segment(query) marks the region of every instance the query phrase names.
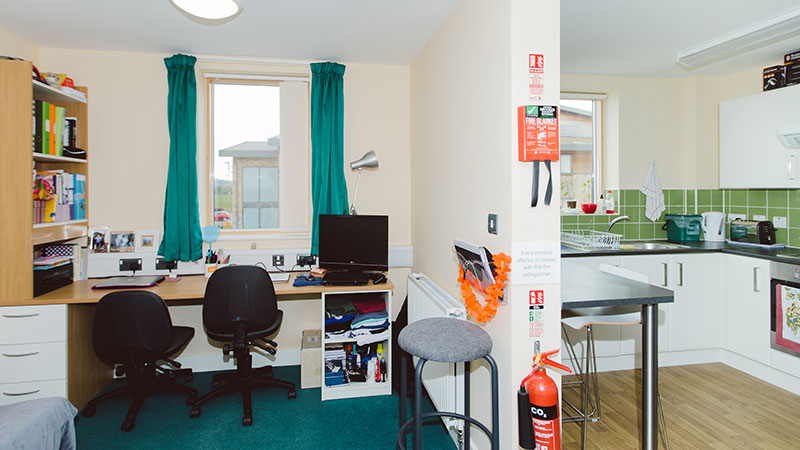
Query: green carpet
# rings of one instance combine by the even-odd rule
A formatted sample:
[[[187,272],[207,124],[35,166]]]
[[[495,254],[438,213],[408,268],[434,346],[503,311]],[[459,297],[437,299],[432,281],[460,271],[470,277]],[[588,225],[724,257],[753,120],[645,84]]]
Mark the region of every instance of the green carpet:
[[[292,449],[359,450],[394,449],[398,430],[397,409],[398,395],[335,400],[320,402],[320,389],[300,389],[300,366],[274,368],[276,378],[293,382],[298,386],[296,399],[288,400],[285,389],[258,389],[253,392],[253,425],[248,427],[241,426],[241,395],[233,394],[212,401],[203,405],[201,418],[189,419],[189,407],[184,404],[185,397],[178,394],[164,393],[155,394],[146,400],[139,413],[134,430],[126,433],[119,429],[131,402],[130,397],[110,400],[99,404],[95,416],[87,419],[79,414],[75,419],[78,450],[101,449]],[[439,421],[432,422],[423,431],[425,450],[453,450],[455,446]],[[201,395],[210,390],[212,372],[196,373],[192,385]],[[426,396],[424,410],[428,411],[433,408]],[[113,389],[120,384],[113,382],[105,389]]]

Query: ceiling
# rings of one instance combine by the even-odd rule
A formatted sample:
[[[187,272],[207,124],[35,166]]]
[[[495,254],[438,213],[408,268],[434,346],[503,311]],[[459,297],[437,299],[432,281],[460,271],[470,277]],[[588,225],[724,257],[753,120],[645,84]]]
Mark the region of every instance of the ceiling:
[[[332,60],[384,64],[410,64],[459,0],[287,0],[237,0],[243,8],[241,15],[226,24],[214,26],[201,25],[191,21],[173,7],[168,0],[119,1],[115,0],[79,0],[68,2],[61,0],[7,1],[0,12],[0,27],[40,47],[53,48],[68,48],[169,53],[180,52],[195,54],[280,58],[307,60]]]
[[[9,2],[0,15],[0,27],[41,47],[219,55],[355,62],[404,65],[411,63],[459,0],[289,0],[238,0],[245,10],[239,17],[223,25],[205,26],[190,21],[165,0],[128,1],[90,0],[38,0]],[[753,23],[798,7],[797,0],[732,1],[728,0],[673,0],[666,2],[619,0],[561,0],[561,35],[562,73],[681,77],[726,74],[780,63],[784,53],[800,48],[800,35],[691,71],[679,68],[675,61],[678,52]]]
[[[784,12],[798,8],[798,0],[761,0],[757,1],[725,0],[672,0],[668,1],[594,0],[561,0],[561,69],[563,73],[675,77],[720,75],[736,73],[752,68],[781,64],[783,55],[800,48],[800,30],[793,38],[779,42],[688,72],[677,65],[676,56],[678,52]]]

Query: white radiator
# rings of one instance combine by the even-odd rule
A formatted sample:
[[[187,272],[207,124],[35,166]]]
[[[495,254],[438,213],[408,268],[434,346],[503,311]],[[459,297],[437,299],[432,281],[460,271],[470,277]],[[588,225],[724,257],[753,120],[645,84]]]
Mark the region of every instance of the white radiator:
[[[408,278],[408,319],[409,323],[425,318],[438,317],[451,317],[466,320],[466,311],[463,301],[459,301],[448,294],[424,274],[411,273]],[[455,365],[451,363],[431,362],[426,363],[423,373],[423,384],[431,399],[437,411],[443,411],[463,413],[463,364]],[[444,423],[460,449],[463,424],[459,419],[443,418]]]

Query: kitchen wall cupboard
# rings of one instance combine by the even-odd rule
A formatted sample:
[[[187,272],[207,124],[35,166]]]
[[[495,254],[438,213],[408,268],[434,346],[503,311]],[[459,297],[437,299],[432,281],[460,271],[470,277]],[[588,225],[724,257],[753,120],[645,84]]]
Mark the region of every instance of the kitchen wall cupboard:
[[[765,260],[726,254],[726,349],[766,365],[771,365],[770,346],[770,262]]]
[[[721,102],[719,108],[719,152],[720,188],[767,188],[800,187],[800,148],[788,149],[780,142],[777,136],[780,127],[793,127],[796,131],[800,129],[800,85],[769,91]]]

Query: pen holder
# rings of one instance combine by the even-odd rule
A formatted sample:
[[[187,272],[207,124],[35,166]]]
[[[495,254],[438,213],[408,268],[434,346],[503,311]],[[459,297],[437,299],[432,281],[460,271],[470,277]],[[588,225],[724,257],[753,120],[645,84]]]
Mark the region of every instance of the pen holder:
[[[224,267],[230,266],[232,264],[229,262],[227,263],[217,263],[216,266],[216,270],[218,270]]]
[[[204,274],[206,277],[210,277],[217,268],[217,264],[206,263],[205,266],[204,270]]]

